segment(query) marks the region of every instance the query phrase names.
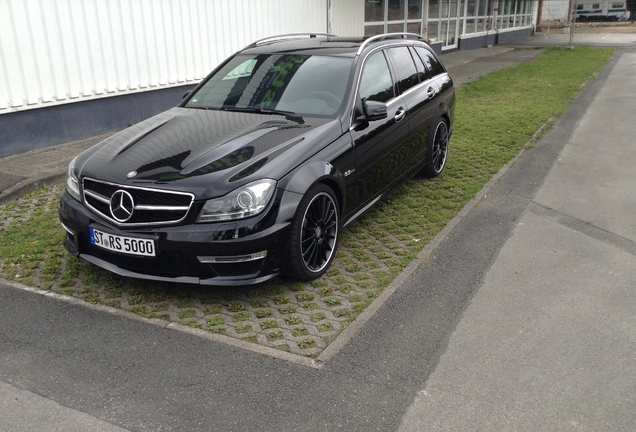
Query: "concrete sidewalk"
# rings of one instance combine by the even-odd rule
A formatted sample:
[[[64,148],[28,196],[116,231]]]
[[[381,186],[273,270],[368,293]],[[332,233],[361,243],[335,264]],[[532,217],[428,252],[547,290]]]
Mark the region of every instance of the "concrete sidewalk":
[[[636,52],[622,55],[565,146],[559,158],[483,280],[480,288],[461,318],[437,367],[403,419],[400,431],[447,430],[468,431],[535,430],[633,431],[636,426],[636,209],[636,147],[633,136],[625,132],[636,110]],[[544,140],[559,139],[558,131],[552,131]]]
[[[6,157],[0,159],[0,202],[4,202],[36,189],[40,185],[57,183],[64,180],[68,165],[75,156],[112,134],[103,135],[69,143],[61,144]]]

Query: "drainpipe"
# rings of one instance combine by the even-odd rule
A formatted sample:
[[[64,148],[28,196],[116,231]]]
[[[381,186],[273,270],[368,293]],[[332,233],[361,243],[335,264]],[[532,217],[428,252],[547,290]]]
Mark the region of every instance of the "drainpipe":
[[[333,9],[332,0],[327,0],[327,33],[332,33],[333,31]]]
[[[500,2],[499,0],[495,0],[495,5],[497,6],[493,8],[493,27],[492,25],[494,36],[495,36],[494,45],[498,45],[499,44],[498,40],[499,38],[498,17],[500,10]]]

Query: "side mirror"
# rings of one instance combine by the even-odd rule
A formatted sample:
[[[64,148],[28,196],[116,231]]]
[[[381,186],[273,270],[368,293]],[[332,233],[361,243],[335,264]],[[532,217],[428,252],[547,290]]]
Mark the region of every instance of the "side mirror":
[[[382,102],[370,100],[364,100],[363,103],[365,119],[368,121],[374,121],[384,119],[388,117],[387,105]]]
[[[187,91],[183,93],[182,99],[186,99],[190,94],[190,91]]]

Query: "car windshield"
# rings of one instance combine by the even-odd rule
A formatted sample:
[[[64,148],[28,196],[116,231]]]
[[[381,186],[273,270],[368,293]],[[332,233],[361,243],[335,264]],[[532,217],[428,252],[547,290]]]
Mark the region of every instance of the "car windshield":
[[[301,116],[334,116],[339,110],[343,102],[351,70],[351,59],[325,56],[286,54],[247,55],[241,54],[235,56],[210,78],[190,99],[185,107],[194,108],[273,113]]]

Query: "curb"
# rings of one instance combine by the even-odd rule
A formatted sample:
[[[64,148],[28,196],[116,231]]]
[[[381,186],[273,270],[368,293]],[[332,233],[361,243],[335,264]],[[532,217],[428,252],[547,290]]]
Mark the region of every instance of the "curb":
[[[42,187],[52,185],[61,182],[66,178],[64,173],[58,173],[35,179],[28,178],[9,188],[0,193],[0,204],[13,200],[36,190]]]

